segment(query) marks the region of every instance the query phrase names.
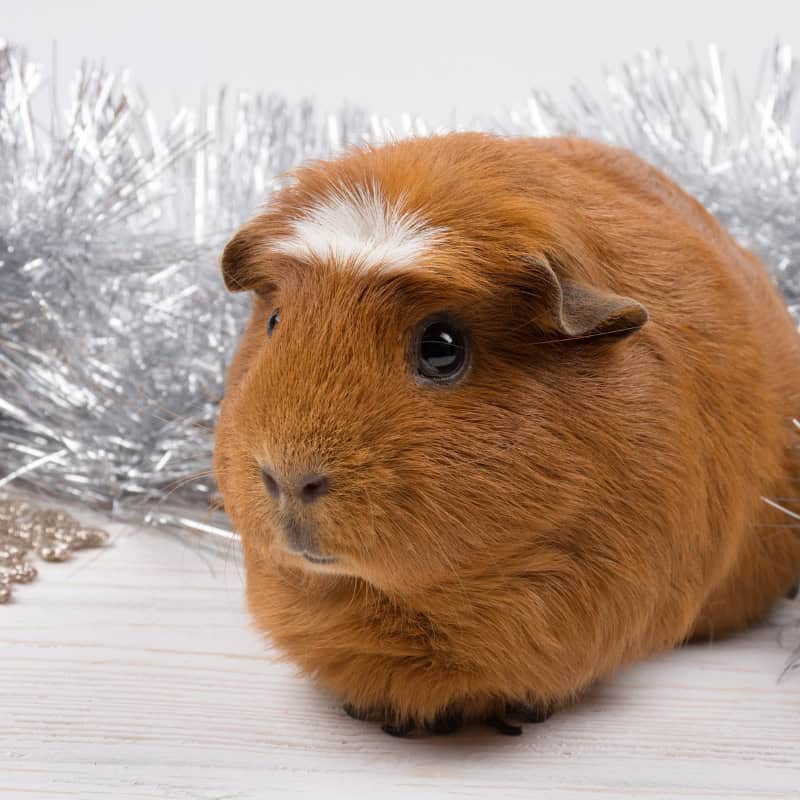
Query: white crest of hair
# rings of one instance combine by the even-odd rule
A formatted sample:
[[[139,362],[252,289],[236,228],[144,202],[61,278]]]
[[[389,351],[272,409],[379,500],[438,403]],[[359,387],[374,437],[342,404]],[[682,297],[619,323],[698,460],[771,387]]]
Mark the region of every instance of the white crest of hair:
[[[420,256],[444,234],[444,229],[431,227],[419,212],[403,209],[404,196],[393,202],[388,202],[377,183],[373,181],[369,186],[339,187],[293,222],[293,235],[269,243],[272,250],[300,258],[330,259],[340,263],[353,263],[358,269],[391,271],[413,265]]]

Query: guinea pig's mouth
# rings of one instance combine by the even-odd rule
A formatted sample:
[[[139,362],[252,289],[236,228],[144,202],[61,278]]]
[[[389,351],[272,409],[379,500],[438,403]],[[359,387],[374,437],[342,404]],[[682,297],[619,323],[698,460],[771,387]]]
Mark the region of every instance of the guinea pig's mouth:
[[[309,562],[314,564],[325,565],[336,563],[337,558],[333,556],[322,556],[306,552],[302,552],[300,555]]]

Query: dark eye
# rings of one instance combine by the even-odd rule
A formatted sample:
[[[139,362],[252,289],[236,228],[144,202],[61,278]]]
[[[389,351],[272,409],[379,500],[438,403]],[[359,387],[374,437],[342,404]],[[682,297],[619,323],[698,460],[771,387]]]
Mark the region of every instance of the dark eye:
[[[416,340],[415,357],[415,369],[421,377],[434,382],[451,382],[463,375],[468,359],[467,337],[461,328],[454,322],[448,319],[437,318],[425,321],[420,327]]]
[[[267,326],[266,328],[268,336],[271,336],[276,326],[280,320],[280,309],[275,309],[270,316],[267,322]]]

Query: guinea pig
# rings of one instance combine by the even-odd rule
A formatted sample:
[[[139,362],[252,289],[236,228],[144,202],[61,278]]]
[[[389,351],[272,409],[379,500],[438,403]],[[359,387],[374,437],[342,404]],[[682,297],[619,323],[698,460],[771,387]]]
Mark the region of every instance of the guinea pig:
[[[242,537],[249,608],[257,624],[290,660],[343,702],[353,716],[382,721],[389,733],[448,731],[467,721],[489,722],[507,733],[520,732],[512,722],[541,719],[623,664],[698,637],[717,636],[749,624],[791,589],[800,571],[800,537],[768,499],[793,495],[799,450],[792,416],[800,411],[800,338],[762,262],[732,239],[713,216],[662,173],[625,150],[574,138],[512,139],[477,133],[459,133],[349,150],[337,158],[300,165],[257,217],[243,226],[223,251],[222,272],[228,290],[252,292],[252,313],[230,367],[216,432],[214,464],[225,508]]]

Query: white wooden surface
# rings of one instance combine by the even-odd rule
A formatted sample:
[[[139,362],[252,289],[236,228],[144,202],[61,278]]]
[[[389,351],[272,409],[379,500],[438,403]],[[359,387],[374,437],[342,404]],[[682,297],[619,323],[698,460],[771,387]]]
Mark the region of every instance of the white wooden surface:
[[[514,739],[478,729],[439,739],[397,740],[345,716],[334,701],[294,675],[291,667],[274,661],[243,609],[241,568],[236,557],[218,558],[165,533],[115,526],[112,547],[80,554],[70,564],[46,566],[38,583],[18,589],[14,605],[0,609],[0,798],[37,798],[132,798],[222,800],[307,797],[524,798],[800,798],[800,673],[778,682],[794,632],[780,627],[781,618],[728,642],[690,647],[629,668],[597,688],[581,704]]]

